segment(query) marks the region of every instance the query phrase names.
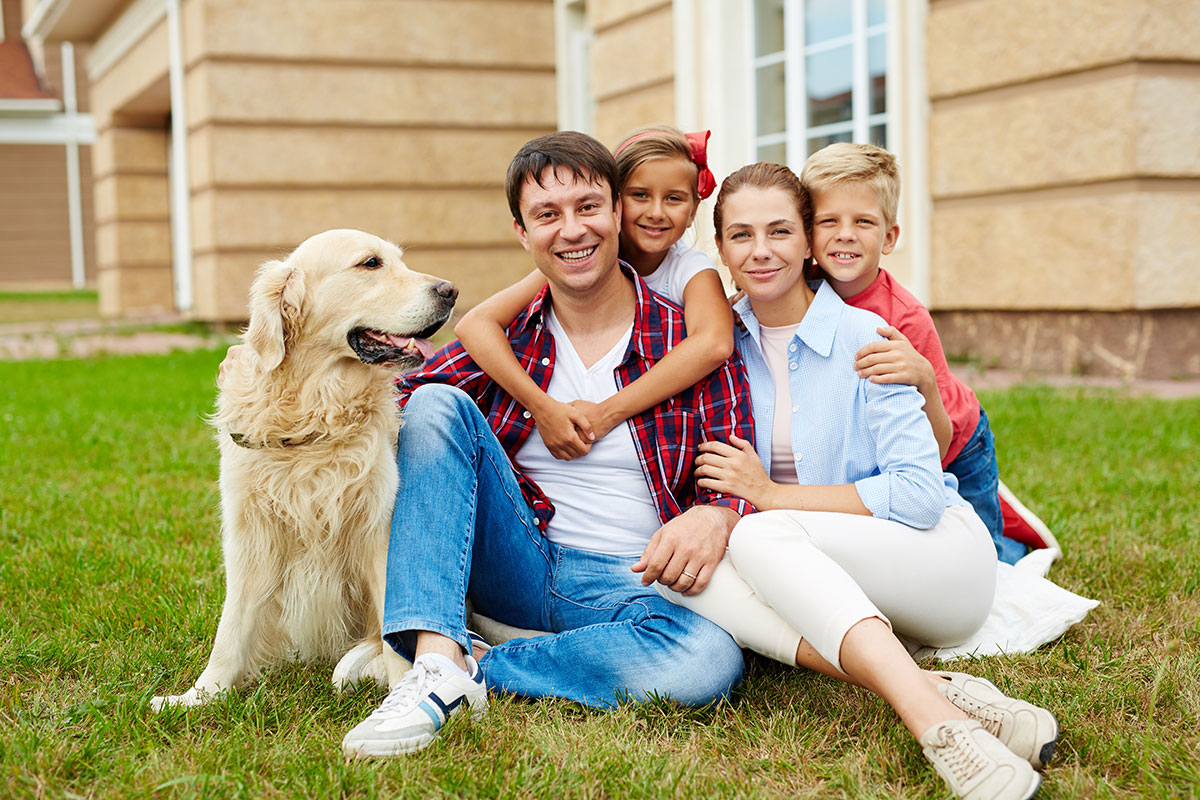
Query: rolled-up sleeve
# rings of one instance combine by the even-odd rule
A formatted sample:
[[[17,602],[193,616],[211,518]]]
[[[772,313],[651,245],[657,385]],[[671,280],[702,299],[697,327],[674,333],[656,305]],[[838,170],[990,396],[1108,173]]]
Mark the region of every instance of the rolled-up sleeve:
[[[754,430],[749,387],[740,357],[736,353],[705,380],[699,394],[699,403],[702,422],[702,441],[728,442],[731,434],[754,443]],[[717,492],[696,486],[696,504],[727,506],[744,516],[755,511],[754,506],[742,498]]]
[[[939,522],[945,509],[945,490],[936,441],[923,408],[924,400],[916,388],[903,384],[875,384],[866,381],[866,416],[875,444],[879,473],[856,481],[855,486],[861,500],[874,516],[895,521],[919,529],[931,528]]]

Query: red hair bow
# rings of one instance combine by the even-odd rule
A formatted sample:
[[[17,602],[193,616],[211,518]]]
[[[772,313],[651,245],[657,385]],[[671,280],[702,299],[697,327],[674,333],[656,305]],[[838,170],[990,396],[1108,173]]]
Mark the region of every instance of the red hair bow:
[[[697,190],[701,199],[707,199],[716,188],[716,180],[707,163],[707,142],[711,135],[711,130],[684,134],[691,152],[692,161],[698,166],[698,181]]]

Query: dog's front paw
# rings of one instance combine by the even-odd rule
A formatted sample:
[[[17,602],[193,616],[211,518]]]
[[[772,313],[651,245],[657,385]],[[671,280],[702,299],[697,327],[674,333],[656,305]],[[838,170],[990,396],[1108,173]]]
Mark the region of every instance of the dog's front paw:
[[[379,663],[377,661],[382,649],[382,642],[368,640],[359,643],[353,647],[340,659],[333,672],[332,679],[333,685],[340,691],[344,691],[365,680],[373,681],[382,688],[388,688],[386,670],[382,676],[378,674]]]
[[[176,706],[192,707],[201,705],[212,699],[211,695],[199,691],[194,686],[182,695],[158,696],[152,697],[151,706],[155,712],[160,712],[169,707]]]

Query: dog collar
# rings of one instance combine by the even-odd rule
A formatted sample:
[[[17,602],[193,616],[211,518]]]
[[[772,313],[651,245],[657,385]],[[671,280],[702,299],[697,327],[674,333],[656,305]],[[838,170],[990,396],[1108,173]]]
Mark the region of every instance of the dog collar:
[[[248,440],[243,434],[235,433],[228,434],[232,441],[239,446],[248,449],[260,449],[272,447],[293,447],[308,444],[320,438],[321,434],[315,433],[299,438],[285,438],[273,440],[269,439],[262,443]]]

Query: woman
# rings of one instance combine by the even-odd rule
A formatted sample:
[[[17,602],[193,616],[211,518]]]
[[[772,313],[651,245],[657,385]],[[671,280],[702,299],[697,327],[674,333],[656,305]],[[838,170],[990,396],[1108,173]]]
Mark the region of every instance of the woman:
[[[702,445],[697,472],[702,486],[745,497],[761,511],[741,520],[730,537],[728,552],[705,589],[692,597],[663,592],[727,629],[745,648],[860,685],[887,699],[956,794],[969,798],[1027,798],[1041,785],[1037,768],[1052,754],[1058,726],[1050,712],[1005,696],[989,682],[962,674],[926,672],[918,668],[892,631],[938,647],[962,642],[983,624],[993,601],[996,560],[988,530],[941,472],[937,446],[915,387],[860,380],[853,370],[854,355],[884,323],[876,315],[847,306],[823,281],[810,286],[803,279],[811,214],[807,192],[787,167],[761,163],[739,169],[724,181],[713,212],[718,250],[745,296],[734,308],[742,319],[734,336],[749,377],[759,451],[741,439]]]

